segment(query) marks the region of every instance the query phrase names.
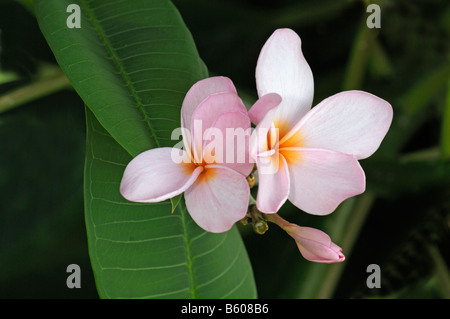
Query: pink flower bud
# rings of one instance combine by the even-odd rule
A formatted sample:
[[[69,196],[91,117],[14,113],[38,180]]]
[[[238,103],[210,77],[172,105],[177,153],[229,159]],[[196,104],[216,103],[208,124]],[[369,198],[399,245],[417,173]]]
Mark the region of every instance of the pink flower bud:
[[[306,259],[313,262],[328,263],[333,263],[345,261],[345,257],[342,253],[342,248],[333,243],[328,235],[320,230],[308,227],[301,227],[294,224],[290,224],[284,228],[290,236],[294,238],[302,256]]]

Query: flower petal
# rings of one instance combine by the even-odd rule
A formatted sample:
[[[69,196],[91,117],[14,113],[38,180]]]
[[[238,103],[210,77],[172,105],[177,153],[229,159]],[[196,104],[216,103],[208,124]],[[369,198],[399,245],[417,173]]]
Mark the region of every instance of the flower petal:
[[[200,156],[203,145],[205,131],[213,126],[218,117],[219,117],[223,114],[233,112],[240,112],[247,115],[247,111],[241,99],[235,93],[219,93],[208,96],[194,111],[191,118],[191,126],[192,141],[194,148],[194,152],[196,156],[196,161],[201,162]]]
[[[259,153],[265,152],[269,150],[268,135],[270,133],[271,144],[276,145],[278,141],[276,139],[279,135],[277,129],[274,125],[273,121],[275,117],[277,112],[277,108],[272,108],[274,109],[269,110],[263,118],[258,124],[252,134],[250,140],[250,153],[252,157],[256,160]]]
[[[127,166],[124,172],[120,187],[120,192],[124,198],[130,201],[151,203],[158,202],[171,198],[183,192],[193,184],[204,168],[188,163],[177,163],[172,160],[172,148],[164,148],[152,149],[144,152],[135,157]],[[183,157],[187,162],[189,158],[186,152],[177,149],[177,152],[183,152]]]
[[[186,206],[193,220],[201,227],[207,231],[217,233],[228,231],[232,227],[234,223],[245,217],[248,207],[250,193],[248,184],[244,176],[226,167],[218,165],[208,165],[198,179],[185,193]]]
[[[220,93],[232,93],[237,94],[237,93],[232,81],[226,77],[216,76],[218,77],[212,77],[201,80],[194,84],[187,93],[182,104],[181,115],[181,121],[182,127],[191,128],[185,126],[191,124],[191,117],[194,111],[200,104],[204,100],[210,95]]]
[[[351,155],[326,150],[302,148],[280,149],[288,162],[291,184],[289,196],[289,200],[297,207],[308,213],[316,215],[325,215],[334,211],[341,202],[350,197],[363,193],[365,189],[365,176],[363,171],[357,160]]]
[[[314,91],[314,84],[312,72],[308,64],[303,55],[301,48],[301,41],[298,35],[293,31],[289,29],[278,29],[272,34],[263,47],[259,56],[256,69],[256,80],[258,95],[261,97],[269,93],[277,93],[281,96],[283,100],[280,105],[278,117],[279,121],[286,122],[287,129],[292,128],[310,109],[312,104]],[[286,132],[279,132],[283,134]]]
[[[290,185],[290,178],[287,163],[283,156],[276,152],[270,156],[258,156],[256,163],[258,170],[258,191],[256,201],[256,205],[259,210],[264,213],[275,213],[278,211],[288,198]]]
[[[263,119],[267,112],[280,104],[282,100],[281,96],[276,93],[269,93],[259,98],[255,103],[249,110],[248,114],[252,123],[256,125]]]
[[[320,148],[353,155],[358,159],[366,158],[373,154],[378,148],[386,134],[392,121],[393,113],[391,105],[386,101],[371,94],[361,91],[345,91],[332,96],[324,100],[312,109],[302,120],[296,128],[302,137],[303,147]]]
[[[249,152],[249,143],[251,132],[251,126],[249,116],[240,112],[231,112],[220,115],[209,129],[205,131],[203,151],[203,161],[208,164],[221,164],[237,171],[246,176],[250,174],[254,166],[254,161],[250,159]]]

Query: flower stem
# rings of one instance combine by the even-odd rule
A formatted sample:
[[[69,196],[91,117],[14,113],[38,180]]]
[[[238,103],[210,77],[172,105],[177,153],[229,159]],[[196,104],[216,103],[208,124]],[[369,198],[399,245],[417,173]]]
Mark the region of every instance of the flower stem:
[[[365,18],[362,17],[360,24],[351,52],[346,74],[344,80],[343,89],[346,90],[358,89],[361,87],[372,48],[376,40],[376,37],[378,33],[378,28],[371,29],[367,27]]]
[[[60,68],[52,68],[40,76],[36,78],[36,80],[31,83],[7,93],[7,94],[0,96],[0,113],[2,113],[29,102],[53,93],[63,89],[71,87],[70,82],[61,70]]]
[[[277,225],[281,228],[283,229],[289,225],[290,223],[277,214],[275,213],[273,214],[261,214],[263,215],[264,219]]]
[[[447,83],[447,94],[444,107],[443,114],[442,126],[441,141],[441,155],[444,160],[450,160],[450,78]]]
[[[445,261],[439,250],[436,245],[430,244],[426,244],[426,248],[430,256],[434,266],[438,279],[439,284],[445,297],[446,298],[450,298],[450,273],[448,269]]]
[[[375,200],[376,196],[372,192],[367,192],[358,198],[346,226],[346,231],[344,237],[341,239],[340,244],[348,260],[355,242]],[[331,266],[323,279],[322,285],[317,293],[317,298],[322,299],[331,298],[338,283],[340,277],[345,267],[345,262]]]

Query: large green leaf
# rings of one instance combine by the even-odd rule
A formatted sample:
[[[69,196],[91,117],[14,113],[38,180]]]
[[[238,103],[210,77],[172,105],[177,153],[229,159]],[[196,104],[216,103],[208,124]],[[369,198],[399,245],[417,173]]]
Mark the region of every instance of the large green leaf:
[[[149,148],[174,145],[170,138],[172,130],[180,125],[180,107],[185,94],[194,82],[208,75],[197,52],[191,36],[174,6],[168,0],[100,1],[78,1],[47,0],[35,2],[39,24],[59,64],[87,106],[87,149],[85,173],[85,212],[90,256],[100,297],[113,298],[251,298],[257,296],[251,266],[244,246],[236,227],[224,234],[206,233],[193,222],[181,200],[174,212],[169,201],[156,204],[141,204],[128,202],[120,196],[119,187],[124,168],[132,157]],[[65,11],[70,3],[79,3],[81,10],[81,28],[68,29],[65,21],[70,14]]]
[[[172,215],[170,201],[151,205],[127,202],[119,193],[119,183],[125,166],[131,158],[107,133],[88,110],[87,115],[88,134],[87,139],[87,154],[85,178],[85,194],[86,220],[91,257],[100,295],[104,297],[148,298],[250,298],[256,296],[253,275],[244,245],[236,228],[226,233],[216,234],[206,232],[197,226],[190,217],[182,201]]]

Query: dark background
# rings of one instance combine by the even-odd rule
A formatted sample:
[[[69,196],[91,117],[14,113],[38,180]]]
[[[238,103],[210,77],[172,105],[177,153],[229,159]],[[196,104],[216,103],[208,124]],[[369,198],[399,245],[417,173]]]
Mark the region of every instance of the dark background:
[[[375,196],[332,293],[327,297],[340,298],[449,298],[448,274],[449,252],[450,175],[449,160],[441,155],[444,108],[449,108],[448,85],[450,18],[450,6],[447,0],[382,1],[381,29],[377,30],[376,39],[362,68],[362,78],[353,78],[348,70],[353,60],[352,51],[368,15],[364,1],[326,1],[175,0],[174,2],[192,33],[201,56],[212,74],[228,76],[234,81],[240,94],[249,101],[256,99],[254,73],[259,52],[266,40],[277,27],[293,28],[301,36],[303,52],[313,72],[315,81],[315,105],[326,97],[346,89],[361,89],[382,97],[393,105],[395,122],[379,151],[373,158],[361,162],[367,176],[367,187]],[[73,90],[66,89],[40,98],[0,114],[0,298],[98,298],[89,260],[83,210],[83,174],[85,138],[84,104]],[[15,81],[0,84],[0,96],[38,80],[44,63],[55,64],[54,58],[41,33],[32,12],[14,0],[0,0],[0,72],[11,71],[18,77]],[[273,225],[263,237],[245,227],[240,227],[253,265],[259,296],[263,298],[297,298],[303,268],[308,275],[312,265],[302,259],[293,241]],[[322,225],[324,217],[309,216],[287,203],[279,213],[291,221],[305,226]],[[369,290],[366,286],[366,266],[372,263],[380,265],[382,272],[382,288]],[[66,267],[73,263],[81,265],[81,289],[68,289],[66,285]]]

